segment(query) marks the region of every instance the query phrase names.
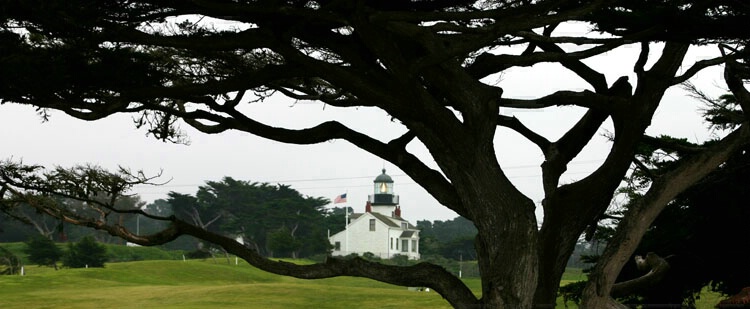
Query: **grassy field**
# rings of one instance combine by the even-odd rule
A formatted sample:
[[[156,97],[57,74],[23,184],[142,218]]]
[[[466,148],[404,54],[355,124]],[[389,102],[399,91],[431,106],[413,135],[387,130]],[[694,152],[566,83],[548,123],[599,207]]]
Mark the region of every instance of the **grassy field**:
[[[345,277],[320,280],[302,280],[269,274],[250,267],[246,264],[230,265],[208,261],[144,261],[107,264],[104,269],[64,269],[57,271],[44,267],[26,267],[27,276],[0,276],[0,308],[133,308],[345,308],[355,304],[360,308],[451,308],[438,294],[433,292],[418,292],[366,279]]]
[[[23,309],[40,308],[278,308],[349,308],[355,306],[359,308],[451,308],[437,293],[411,291],[406,288],[361,278],[343,277],[319,280],[303,280],[269,274],[256,269],[241,261],[238,265],[228,264],[226,259],[204,260],[156,260],[114,263],[108,263],[105,268],[73,269],[63,269],[56,271],[48,267],[26,266],[26,276],[0,276],[0,309],[19,308]],[[585,279],[580,270],[571,269],[563,276],[563,284]],[[718,301],[717,297],[703,297],[705,304],[701,303],[698,308],[711,308]],[[464,279],[468,286],[478,293],[481,284],[477,278]],[[559,300],[557,308],[565,308]],[[576,308],[574,304],[568,303],[571,308]]]

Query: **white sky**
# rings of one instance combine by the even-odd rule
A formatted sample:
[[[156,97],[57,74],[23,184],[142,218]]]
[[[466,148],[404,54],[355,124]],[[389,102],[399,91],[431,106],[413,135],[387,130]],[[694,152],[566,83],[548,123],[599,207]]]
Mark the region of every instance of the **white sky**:
[[[191,140],[190,146],[163,143],[145,135],[145,131],[135,129],[130,115],[117,115],[104,120],[87,122],[54,111],[50,122],[44,123],[32,108],[15,104],[0,105],[0,159],[22,159],[27,164],[56,165],[69,166],[82,163],[91,163],[112,169],[120,165],[153,174],[163,170],[162,180],[172,179],[168,184],[158,187],[138,187],[136,191],[146,202],[165,197],[170,190],[193,195],[204,182],[228,176],[242,180],[288,184],[305,195],[332,198],[342,193],[348,193],[348,204],[358,212],[362,212],[368,195],[373,191],[372,182],[384,166],[395,182],[395,192],[399,195],[404,218],[414,222],[421,220],[450,220],[458,215],[441,205],[396,167],[341,140],[314,145],[291,145],[265,140],[242,132],[229,132],[213,135],[202,134],[183,125]],[[248,107],[252,116],[266,123],[302,128],[327,120],[337,120],[353,128],[385,141],[399,136],[404,130],[381,111],[370,108],[340,109],[314,102],[294,102],[288,99],[280,98]],[[542,198],[540,165],[543,158],[537,148],[510,131],[502,128],[498,130],[497,149],[499,160],[517,186],[538,204]],[[504,88],[504,96],[517,98],[538,97],[560,89],[579,90],[587,87],[579,78],[555,65],[545,64],[523,69],[513,69],[499,78],[487,80]],[[696,141],[704,141],[710,135],[696,110],[701,104],[686,97],[678,86],[667,93],[648,133],[656,135],[668,134]],[[512,115],[550,139],[556,139],[579,118],[583,111],[572,106],[538,111],[502,111]],[[607,75],[610,84],[621,75],[628,75],[634,86],[636,80],[631,69],[638,52],[638,48],[621,48],[585,62]],[[562,181],[570,182],[584,177],[598,166],[610,146],[600,134],[570,166]],[[700,73],[694,80],[712,95],[722,94],[721,69],[715,68]],[[709,58],[715,54],[711,48],[691,49],[689,59]],[[425,149],[412,142],[409,149],[435,167]],[[660,48],[652,47],[652,54],[659,55]],[[537,210],[538,218],[541,222],[541,209]]]

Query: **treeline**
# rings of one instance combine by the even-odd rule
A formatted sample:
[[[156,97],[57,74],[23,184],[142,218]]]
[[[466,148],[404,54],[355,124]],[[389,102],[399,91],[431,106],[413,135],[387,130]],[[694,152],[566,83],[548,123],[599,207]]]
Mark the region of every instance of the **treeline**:
[[[172,215],[209,231],[235,238],[264,255],[271,257],[301,257],[326,253],[328,249],[327,230],[338,227],[332,218],[336,212],[323,207],[331,202],[326,198],[304,196],[287,185],[250,182],[226,177],[219,181],[207,181],[205,185],[199,187],[195,194],[168,193],[168,198],[145,204],[137,195],[122,198],[116,207],[120,209],[141,209],[151,215],[166,217]],[[31,212],[23,213],[19,208],[17,212],[0,215],[0,242],[12,242],[25,241],[35,235],[41,235],[59,242],[76,241],[88,236],[95,238],[100,243],[125,244],[123,240],[92,229],[62,223],[47,216]],[[117,214],[112,220],[132,231],[142,235],[148,235],[164,229],[167,223],[135,214]],[[184,236],[161,247],[165,249],[192,251],[194,255],[208,254],[213,251],[220,250],[189,236]],[[66,208],[86,211],[87,207],[74,200],[60,199],[58,203],[64,203]],[[343,218],[339,224],[343,227]]]
[[[467,219],[462,217],[456,217],[455,219],[446,221],[436,220],[432,222],[427,220],[417,221],[417,226],[420,230],[420,252],[422,256],[437,255],[448,259],[459,260],[476,260],[476,252],[474,248],[474,239],[477,234],[477,230],[473,223]]]
[[[141,209],[150,215],[163,216],[174,216],[210,231],[235,238],[260,253],[270,257],[287,257],[300,258],[326,255],[331,250],[327,237],[344,229],[345,209],[341,207],[327,208],[331,201],[325,198],[304,196],[287,185],[252,182],[225,177],[219,181],[208,181],[193,194],[170,192],[167,197],[147,204],[136,195],[121,198],[116,205],[120,209]],[[24,242],[39,235],[58,242],[75,242],[90,236],[101,243],[126,244],[123,240],[100,231],[63,223],[47,216],[33,212],[24,212],[19,208],[14,212],[0,214],[0,242]],[[420,253],[425,257],[459,260],[475,260],[476,256],[473,246],[473,240],[477,232],[473,224],[465,218],[458,217],[453,220],[431,222],[427,220],[417,221],[417,227],[421,230]],[[155,220],[136,214],[118,214],[107,218],[143,236],[154,233],[166,228],[166,222]],[[183,250],[198,257],[222,251],[189,236],[184,236],[160,247],[171,250]],[[61,199],[57,202],[64,204],[66,208],[87,211],[87,206],[75,200]]]

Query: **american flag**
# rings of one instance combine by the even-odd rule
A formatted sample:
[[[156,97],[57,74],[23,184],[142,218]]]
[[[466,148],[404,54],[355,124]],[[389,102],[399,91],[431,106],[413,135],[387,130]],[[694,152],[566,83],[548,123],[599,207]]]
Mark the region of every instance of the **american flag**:
[[[338,196],[334,199],[334,203],[345,203],[347,200],[347,194],[345,193]]]

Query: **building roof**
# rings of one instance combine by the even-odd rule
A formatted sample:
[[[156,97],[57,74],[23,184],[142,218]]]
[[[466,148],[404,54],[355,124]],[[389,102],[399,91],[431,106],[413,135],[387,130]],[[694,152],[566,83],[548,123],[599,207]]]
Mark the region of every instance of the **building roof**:
[[[388,217],[379,213],[373,212],[369,213],[374,216],[381,221],[387,225],[391,227],[400,227],[399,225],[394,222]]]
[[[399,217],[389,217],[385,215],[375,212],[369,212],[377,219],[390,227],[401,228],[400,223],[403,222],[407,224],[407,228],[412,230],[417,228],[409,222]],[[366,213],[353,213],[349,216],[352,221],[364,215]]]
[[[398,237],[401,238],[409,238],[413,236],[414,232],[415,231],[405,231]]]

